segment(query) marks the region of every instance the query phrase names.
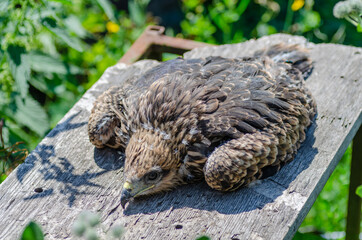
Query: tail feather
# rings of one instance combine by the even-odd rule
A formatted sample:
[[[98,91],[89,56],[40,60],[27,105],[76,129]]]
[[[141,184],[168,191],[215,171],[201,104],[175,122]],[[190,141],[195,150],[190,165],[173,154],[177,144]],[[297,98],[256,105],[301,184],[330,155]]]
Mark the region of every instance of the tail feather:
[[[292,45],[281,43],[272,46],[268,48],[255,52],[254,56],[256,57],[267,56],[276,62],[282,62],[292,64],[292,66],[300,71],[305,79],[309,76],[313,68],[313,64],[309,56],[308,49],[296,44]]]

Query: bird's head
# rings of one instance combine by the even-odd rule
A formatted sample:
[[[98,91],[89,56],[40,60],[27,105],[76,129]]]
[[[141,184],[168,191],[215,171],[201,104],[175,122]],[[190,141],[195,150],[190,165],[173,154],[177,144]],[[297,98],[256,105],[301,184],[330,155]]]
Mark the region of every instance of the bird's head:
[[[182,181],[180,170],[182,154],[184,151],[181,146],[175,145],[170,137],[158,132],[148,131],[144,130],[133,134],[126,148],[126,158],[124,172],[124,184],[121,197],[121,204],[123,208],[129,200],[135,197],[149,195],[160,192],[169,190],[180,184]]]

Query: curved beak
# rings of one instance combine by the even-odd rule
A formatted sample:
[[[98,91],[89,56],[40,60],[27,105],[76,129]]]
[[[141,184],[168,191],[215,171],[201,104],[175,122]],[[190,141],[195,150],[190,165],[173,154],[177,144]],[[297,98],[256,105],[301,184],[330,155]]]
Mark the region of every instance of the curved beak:
[[[123,186],[123,188],[121,194],[121,205],[124,210],[125,206],[133,196],[131,193],[133,189],[132,185],[127,181],[126,181]]]
[[[121,195],[121,205],[124,210],[125,208],[125,206],[129,201],[132,197],[132,196],[128,190],[127,189],[123,189]]]
[[[141,184],[137,183],[139,182],[133,183],[128,182],[130,181],[126,181],[123,186],[123,188],[121,194],[121,205],[123,208],[124,210],[126,203],[130,201],[129,200],[135,197],[137,197],[145,193],[146,191],[155,187],[155,185],[150,185],[152,186]]]

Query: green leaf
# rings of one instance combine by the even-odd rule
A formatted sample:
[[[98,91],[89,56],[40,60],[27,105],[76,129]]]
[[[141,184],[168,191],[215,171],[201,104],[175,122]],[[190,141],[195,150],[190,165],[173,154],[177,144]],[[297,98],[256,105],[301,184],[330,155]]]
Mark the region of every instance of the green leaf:
[[[144,25],[146,20],[146,16],[144,12],[142,10],[140,6],[140,5],[137,4],[136,1],[128,1],[129,10],[130,14],[130,18],[139,26],[143,26]]]
[[[44,53],[36,51],[33,51],[29,53],[29,58],[32,71],[33,70],[37,72],[53,73],[64,74],[78,74],[84,72],[78,67],[73,65],[69,65],[69,66],[62,61]]]
[[[326,239],[318,235],[311,233],[302,233],[298,232],[294,235],[293,240],[323,240]]]
[[[74,33],[81,38],[85,38],[89,34],[86,29],[82,26],[82,24],[78,18],[78,17],[74,15],[71,15],[65,19],[64,22],[64,23],[67,27],[69,29]]]
[[[54,2],[59,2],[63,4],[70,5],[72,4],[72,1],[68,0],[48,0]]]
[[[20,124],[15,123],[17,122],[12,122],[13,120],[13,118],[10,122],[8,119],[7,123],[9,131],[9,140],[12,139],[14,140],[11,142],[23,141],[27,143],[27,147],[30,149],[34,149],[39,141],[40,139],[37,138],[34,133],[28,131],[24,131],[21,127]]]
[[[277,31],[273,26],[265,23],[261,23],[259,24],[258,24],[256,28],[258,36],[259,37],[267,35],[270,35],[276,33]]]
[[[48,117],[45,111],[38,102],[31,97],[27,96],[24,100],[19,97],[16,97],[15,101],[17,108],[14,117],[17,122],[29,128],[41,136],[43,136],[49,128],[49,122]]]
[[[357,195],[362,198],[362,185],[361,185],[357,187],[356,192]]]
[[[240,1],[239,5],[237,6],[236,11],[240,16],[244,13],[248,6],[250,2],[250,0],[242,0],[244,1]]]
[[[5,174],[1,174],[0,177],[0,183],[2,183],[7,177],[7,175]]]
[[[112,6],[108,0],[97,0],[98,3],[101,7],[107,16],[111,21],[116,22],[116,20],[113,8],[112,7]]]
[[[15,45],[10,45],[7,49],[7,58],[10,68],[12,75],[15,80],[18,90],[23,98],[27,95],[28,91],[28,84],[27,82],[30,76],[30,67],[28,59],[25,48]]]
[[[56,58],[62,56],[58,52],[55,45],[56,45],[55,40],[53,37],[53,34],[49,31],[44,31],[38,35],[38,38],[42,47],[42,51]]]
[[[69,46],[80,52],[84,51],[83,50],[83,48],[79,39],[78,38],[72,37],[63,29],[59,27],[57,23],[54,19],[47,17],[43,19],[42,20],[43,25],[56,35],[61,39]]]
[[[315,28],[319,26],[321,21],[321,18],[319,13],[315,11],[307,11],[305,17],[306,21],[305,21],[307,26],[309,26],[311,28]]]
[[[362,25],[360,23],[358,24],[356,30],[357,28],[357,32],[362,32]]]
[[[36,74],[38,75],[35,75],[35,74],[29,79],[29,83],[34,87],[40,91],[44,93],[51,98],[54,98],[54,91],[47,83],[47,79],[44,78],[44,76]]]
[[[195,240],[209,240],[211,239],[207,236],[202,236],[200,237],[199,237]]]
[[[0,65],[1,65],[4,57],[4,53],[1,48],[1,44],[0,47]]]
[[[188,1],[183,1],[183,4],[189,11],[194,9],[198,6],[202,4],[202,1],[200,0],[186,0]]]
[[[37,223],[33,222],[30,222],[26,227],[21,237],[21,240],[42,240],[44,239],[44,235],[40,227]]]
[[[300,26],[299,26],[302,32],[306,32],[316,28],[321,24],[321,17],[319,13],[315,11],[302,11],[301,16],[302,14],[302,21],[299,22]]]

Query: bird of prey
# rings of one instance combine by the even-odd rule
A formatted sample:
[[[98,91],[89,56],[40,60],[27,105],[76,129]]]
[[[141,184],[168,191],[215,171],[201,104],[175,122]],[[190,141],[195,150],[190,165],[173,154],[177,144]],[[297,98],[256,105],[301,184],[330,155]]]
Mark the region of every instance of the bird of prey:
[[[312,70],[312,64],[307,51],[304,47],[297,45],[277,44],[265,49],[257,51],[253,56],[236,58],[211,57],[195,59],[185,59],[179,58],[162,63],[138,77],[132,78],[120,85],[112,87],[97,98],[90,116],[88,127],[90,141],[98,148],[109,147],[118,149],[125,154],[124,183],[121,198],[122,208],[132,198],[169,190],[181,184],[204,179],[211,188],[222,191],[232,191],[255,180],[267,177],[275,173],[286,163],[294,158],[300,145],[306,138],[305,132],[316,112],[316,104],[310,92],[305,86],[304,81]]]

